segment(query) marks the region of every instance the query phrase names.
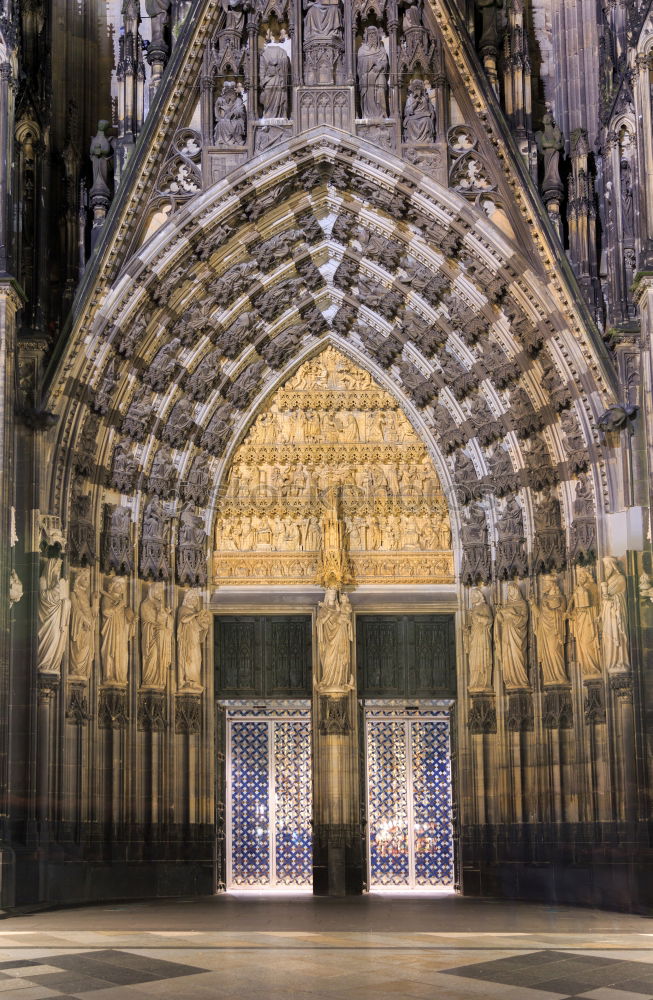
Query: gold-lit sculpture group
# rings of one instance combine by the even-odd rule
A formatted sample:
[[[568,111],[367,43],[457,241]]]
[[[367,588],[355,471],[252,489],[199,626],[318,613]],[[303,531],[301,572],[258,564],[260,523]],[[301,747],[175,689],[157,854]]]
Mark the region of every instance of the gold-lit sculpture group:
[[[372,377],[331,346],[302,365],[259,416],[235,455],[220,504],[216,525],[214,583],[319,583],[327,588],[364,582],[423,583],[451,582],[453,578],[450,525],[446,503],[425,447],[392,397],[373,381]]]

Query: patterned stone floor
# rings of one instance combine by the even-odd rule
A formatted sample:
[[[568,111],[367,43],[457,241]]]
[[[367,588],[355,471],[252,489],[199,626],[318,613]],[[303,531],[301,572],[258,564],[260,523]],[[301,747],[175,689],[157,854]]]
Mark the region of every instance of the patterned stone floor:
[[[87,907],[8,918],[0,923],[0,1000],[27,1000],[85,998],[96,1000],[142,1000],[146,997],[173,1000],[287,1000],[406,1000],[424,998],[436,1000],[569,1000],[653,1000],[653,922],[645,918],[560,907],[473,901],[453,897],[423,898],[368,897],[356,900],[275,899],[252,896],[246,899],[220,898]]]

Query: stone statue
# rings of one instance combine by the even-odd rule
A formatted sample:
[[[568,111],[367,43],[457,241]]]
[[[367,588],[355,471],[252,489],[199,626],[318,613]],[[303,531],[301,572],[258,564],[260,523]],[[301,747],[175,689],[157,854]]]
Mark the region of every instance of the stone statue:
[[[560,197],[564,189],[559,170],[560,158],[560,153],[564,146],[561,130],[555,123],[551,112],[548,107],[542,119],[543,127],[542,131],[536,133],[536,138],[538,149],[542,157],[543,167],[542,192],[545,198],[556,195]]]
[[[114,152],[113,141],[107,134],[110,128],[110,123],[106,120],[99,120],[98,125],[98,131],[91,141],[89,153],[92,165],[92,185],[89,192],[92,199],[97,198],[109,200],[111,193],[109,182],[110,163]]]
[[[105,685],[126,686],[128,682],[129,664],[129,644],[134,634],[136,617],[127,600],[127,581],[120,578],[112,578],[106,591],[102,591],[101,610],[101,648],[102,680]]]
[[[576,584],[568,604],[567,615],[576,646],[576,657],[584,680],[599,679],[602,675],[600,657],[598,631],[599,612],[597,587],[590,569],[580,566],[577,571]]]
[[[370,26],[365,29],[362,43],[357,53],[357,67],[361,109],[361,117],[366,118],[379,118],[387,116],[386,87],[389,62],[380,30],[376,27]]]
[[[227,146],[241,146],[245,143],[246,133],[246,110],[241,96],[236,89],[236,84],[232,81],[225,81],[221,94],[215,102],[215,116],[216,122],[214,134],[214,141],[216,145]]]
[[[10,608],[19,603],[23,596],[24,591],[22,583],[15,570],[13,568],[10,573],[9,584],[9,600]]]
[[[565,652],[564,648],[565,630],[564,622],[567,602],[555,577],[549,577],[544,585],[540,603],[530,602],[536,639],[538,659],[541,666],[544,687],[569,683],[565,663]]]
[[[95,630],[98,608],[98,595],[91,594],[91,578],[90,569],[86,568],[77,573],[72,589],[71,603],[70,653],[69,664],[69,678],[75,680],[88,680],[91,675],[95,648]]]
[[[404,108],[403,125],[404,141],[414,143],[432,143],[435,139],[436,118],[435,111],[423,81],[418,79],[412,81],[408,89],[408,96]]]
[[[171,611],[165,606],[165,586],[160,583],[152,583],[148,589],[148,595],[140,604],[142,687],[158,690],[165,689],[168,672],[172,659],[173,620]]]
[[[62,560],[58,558],[45,559],[39,581],[38,616],[38,669],[42,672],[59,674],[67,640],[70,614],[70,604],[67,580],[61,577]]]
[[[319,604],[316,624],[317,630],[320,673],[315,685],[319,693],[326,695],[342,695],[355,688],[351,662],[351,644],[353,640],[352,612],[349,600],[345,594],[339,600],[336,589],[327,589],[324,601]]]
[[[200,592],[191,589],[185,595],[177,617],[177,651],[179,690],[202,691],[202,647],[210,625],[210,614],[203,608]]]
[[[290,61],[284,48],[271,37],[269,35],[260,57],[260,74],[262,117],[284,119],[288,118],[288,90],[290,74]]]
[[[474,588],[471,592],[471,607],[468,617],[468,624],[466,629],[465,642],[469,663],[469,680],[468,691],[473,692],[488,691],[492,686],[493,658],[492,636],[493,622],[493,612],[481,588]]]
[[[146,12],[151,20],[151,30],[152,40],[151,44],[157,48],[162,48],[167,52],[167,45],[164,40],[165,30],[169,23],[170,0],[145,0],[145,6]]]
[[[604,580],[601,584],[601,625],[603,658],[608,671],[614,673],[630,670],[628,650],[627,615],[626,595],[627,589],[627,582],[616,559],[612,557],[603,558]]]
[[[528,603],[524,600],[517,584],[509,583],[507,590],[507,600],[497,610],[495,620],[495,640],[505,686],[507,690],[518,690],[528,688],[529,684],[526,665],[527,649]]]
[[[339,0],[304,0],[304,8],[306,12],[304,23],[304,38],[305,42],[324,40],[332,40],[340,37],[342,30],[342,19]]]
[[[650,574],[643,570],[639,577],[639,585],[640,601],[650,600],[653,604],[653,579]]]

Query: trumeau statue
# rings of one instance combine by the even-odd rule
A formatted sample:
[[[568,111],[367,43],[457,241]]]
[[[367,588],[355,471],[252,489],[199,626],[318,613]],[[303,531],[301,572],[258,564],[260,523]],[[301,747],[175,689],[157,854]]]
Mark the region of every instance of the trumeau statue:
[[[626,593],[627,589],[627,581],[614,557],[604,557],[603,562],[604,579],[601,585],[601,623],[603,659],[608,672],[617,673],[630,670],[628,648]]]
[[[286,119],[288,115],[288,90],[290,75],[290,61],[285,49],[269,34],[260,57],[260,78],[262,113],[262,118]]]
[[[39,580],[38,621],[38,669],[42,672],[59,674],[67,642],[70,613],[70,604],[67,581],[61,576],[62,560],[57,558],[45,559]]]
[[[114,578],[109,581],[106,591],[102,591],[101,610],[101,650],[102,680],[103,684],[123,687],[127,685],[129,672],[129,644],[134,634],[136,618],[127,601],[127,581],[121,578]]]
[[[586,567],[578,567],[576,575],[576,584],[568,604],[567,615],[576,646],[576,657],[584,680],[598,679],[602,677],[598,632],[599,612],[598,589],[590,569]]]
[[[474,588],[471,592],[471,608],[468,615],[468,621],[465,637],[465,642],[469,663],[469,683],[468,690],[472,693],[490,690],[492,686],[493,658],[492,633],[493,625],[493,612],[481,588]]]
[[[173,619],[171,611],[165,606],[165,587],[161,582],[149,585],[148,596],[140,603],[142,688],[160,690],[166,687],[167,673],[172,661]]]
[[[245,143],[246,133],[246,110],[241,95],[236,89],[236,84],[231,81],[224,81],[222,92],[215,102],[215,116],[216,122],[214,134],[214,141],[217,146],[241,146]]]
[[[351,645],[353,638],[352,611],[348,597],[344,594],[339,598],[336,590],[327,588],[324,601],[319,604],[316,624],[318,641],[319,673],[315,686],[320,694],[339,696],[345,694],[354,688],[354,682],[351,661]]]
[[[366,118],[379,118],[387,116],[386,87],[389,63],[381,32],[376,26],[370,26],[365,29],[363,40],[357,55],[357,65],[359,89],[361,106],[361,117]]]
[[[432,143],[435,138],[435,110],[422,80],[417,79],[412,81],[408,89],[408,95],[404,109],[403,123],[404,141],[414,143]]]
[[[202,647],[210,625],[210,614],[203,608],[201,594],[195,590],[190,590],[184,596],[177,618],[177,658],[179,691],[203,692],[202,677]]]
[[[528,604],[524,599],[517,584],[509,583],[507,590],[507,599],[497,610],[495,620],[495,638],[504,684],[507,690],[521,690],[529,687],[526,663],[527,649]]]
[[[543,683],[545,687],[569,683],[565,663],[564,641],[565,637],[565,615],[567,603],[558,583],[554,578],[550,576],[544,585],[540,603],[531,602],[531,608],[537,645],[538,660],[542,669]]]
[[[69,678],[73,680],[88,680],[91,675],[95,646],[95,631],[98,609],[98,595],[91,593],[91,576],[90,569],[86,568],[78,572],[73,583],[71,598],[71,622],[70,635]]]

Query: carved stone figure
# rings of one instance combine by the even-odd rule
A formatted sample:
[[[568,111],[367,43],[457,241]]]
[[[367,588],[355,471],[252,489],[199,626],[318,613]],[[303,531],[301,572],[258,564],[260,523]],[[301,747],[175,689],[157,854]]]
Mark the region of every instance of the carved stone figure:
[[[496,574],[499,579],[526,575],[528,569],[522,509],[516,497],[512,494],[507,500],[504,508],[497,517],[497,527]]]
[[[177,575],[179,583],[183,585],[199,586],[206,583],[206,537],[203,518],[195,513],[193,505],[189,504],[182,511],[180,517],[177,553]]]
[[[194,461],[188,474],[188,478],[184,481],[182,488],[183,496],[185,500],[190,501],[199,506],[204,506],[208,501],[208,497],[210,485],[209,462],[206,456],[202,454],[198,454]]]
[[[165,53],[168,51],[168,46],[165,40],[165,31],[169,24],[170,0],[145,0],[145,9],[147,14],[151,20],[151,27],[152,39],[151,44],[158,51]]]
[[[627,606],[626,602],[627,582],[616,559],[612,557],[606,557],[602,560],[604,579],[601,585],[601,640],[604,663],[609,673],[618,673],[630,670],[628,643]]]
[[[198,591],[190,590],[184,596],[177,618],[177,658],[179,690],[202,692],[203,688],[202,681],[202,647],[210,625],[210,614],[202,608],[202,597]]]
[[[565,628],[564,624],[567,602],[556,579],[550,576],[544,585],[540,603],[530,602],[537,645],[538,660],[542,670],[543,683],[545,687],[569,683],[565,663]]]
[[[111,485],[121,492],[126,493],[131,492],[135,487],[138,474],[138,464],[134,456],[131,451],[129,444],[119,441],[114,452],[111,476]]]
[[[468,622],[466,630],[466,642],[469,664],[469,680],[468,691],[473,692],[483,692],[491,689],[492,685],[493,657],[492,634],[493,628],[493,612],[482,590],[475,587],[471,592],[471,608],[468,615]]]
[[[320,671],[315,685],[320,694],[329,695],[342,695],[355,688],[351,661],[351,644],[353,640],[352,610],[347,595],[342,595],[339,600],[336,590],[327,588],[324,601],[319,603],[316,622]]]
[[[88,680],[91,675],[95,646],[95,629],[97,620],[99,596],[91,593],[91,580],[90,569],[86,568],[77,573],[72,589],[69,665],[69,679],[74,680]]]
[[[91,513],[92,498],[90,494],[84,494],[83,480],[76,480],[73,486],[73,494],[71,502],[71,516],[68,534],[70,560],[73,565],[80,565],[92,564],[95,559],[95,526]]]
[[[262,117],[287,119],[288,115],[288,92],[290,73],[290,61],[284,48],[269,35],[260,57],[260,69],[259,74],[261,90]]]
[[[128,574],[132,572],[133,566],[133,553],[131,537],[131,511],[128,507],[107,505],[105,509],[105,516],[103,538],[103,564],[106,572],[114,572],[118,574]]]
[[[123,420],[121,428],[122,432],[137,441],[144,441],[149,428],[149,423],[154,410],[154,395],[147,387],[142,387],[135,395]]]
[[[113,578],[109,582],[106,590],[102,591],[101,608],[101,659],[103,684],[123,687],[127,685],[129,672],[129,644],[134,634],[136,618],[133,611],[129,606],[127,596],[127,581],[120,578]]]
[[[507,690],[521,690],[529,687],[526,663],[527,651],[527,632],[529,612],[528,605],[524,599],[517,584],[508,584],[506,601],[497,609],[495,619],[495,641],[504,684]]]
[[[162,498],[166,498],[175,493],[177,475],[177,471],[173,460],[172,453],[169,447],[164,446],[159,449],[154,457],[148,480],[148,486],[150,491]]]
[[[117,366],[115,358],[112,358],[106,366],[91,401],[94,410],[101,415],[106,415],[110,410],[113,393],[117,382],[118,376]]]
[[[151,577],[157,580],[167,580],[169,576],[169,559],[168,554],[169,532],[169,521],[164,512],[161,501],[155,496],[149,503],[145,509],[142,526],[140,572],[143,578]]]
[[[366,118],[379,118],[387,116],[386,87],[389,62],[380,30],[374,26],[370,26],[365,29],[362,43],[358,51],[357,60],[358,81],[361,106],[361,117]]]
[[[534,505],[533,513],[535,529],[535,537],[533,551],[533,565],[535,572],[546,573],[556,570],[563,570],[566,560],[565,536],[561,526],[561,516],[560,503],[556,495],[552,492],[543,492]]]
[[[576,584],[568,604],[567,615],[576,646],[576,657],[584,680],[598,679],[602,676],[598,634],[599,612],[598,589],[590,569],[586,567],[579,567],[576,572]]]
[[[543,168],[542,191],[545,201],[563,196],[564,187],[560,175],[560,154],[564,147],[564,143],[561,130],[555,123],[549,107],[542,117],[543,129],[536,134],[537,145],[543,161]]]
[[[168,389],[174,380],[178,366],[176,355],[180,345],[180,339],[175,337],[167,344],[162,347],[155,355],[143,376],[144,380],[153,390],[160,392]]]
[[[436,118],[435,111],[423,81],[417,78],[410,83],[408,90],[408,96],[404,107],[403,124],[403,137],[405,142],[416,143],[432,143],[435,139]]]
[[[214,143],[219,146],[244,146],[246,135],[246,110],[241,96],[236,89],[236,84],[232,81],[224,81],[221,95],[217,99],[214,107],[216,123],[214,133]]]
[[[165,606],[165,586],[161,583],[152,583],[148,589],[148,595],[140,604],[140,614],[142,687],[161,690],[166,687],[167,673],[172,661],[173,620],[171,611]]]
[[[11,609],[15,604],[19,603],[23,596],[24,590],[22,583],[15,570],[13,568],[10,573],[9,582],[9,604]]]
[[[305,11],[304,28],[305,78],[308,85],[327,85],[339,82],[339,73],[343,50],[342,31],[342,14],[339,0],[304,0],[303,6]]]
[[[194,414],[194,407],[192,403],[187,397],[183,397],[174,407],[167,420],[162,433],[163,438],[173,447],[178,448],[184,447],[192,436],[195,426],[193,418]]]
[[[58,558],[44,559],[39,580],[38,613],[38,668],[40,672],[59,674],[67,642],[70,613],[70,601],[67,581],[61,576],[62,560]]]
[[[91,141],[89,154],[91,161],[93,174],[90,194],[93,205],[95,200],[104,202],[107,208],[111,197],[110,180],[110,166],[114,151],[114,142],[107,134],[111,126],[109,122],[101,119],[98,123],[98,131]]]

